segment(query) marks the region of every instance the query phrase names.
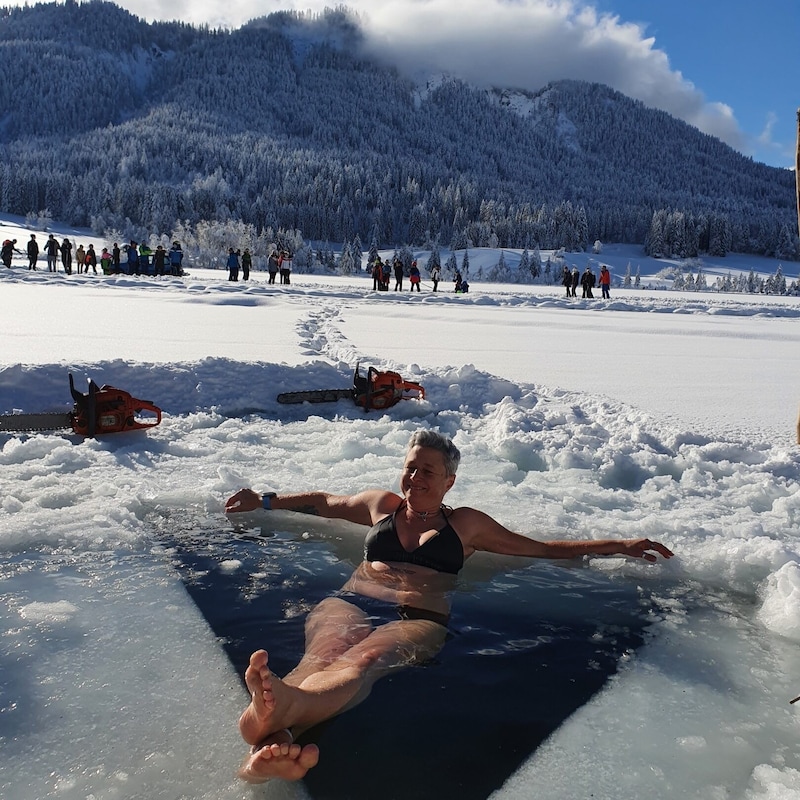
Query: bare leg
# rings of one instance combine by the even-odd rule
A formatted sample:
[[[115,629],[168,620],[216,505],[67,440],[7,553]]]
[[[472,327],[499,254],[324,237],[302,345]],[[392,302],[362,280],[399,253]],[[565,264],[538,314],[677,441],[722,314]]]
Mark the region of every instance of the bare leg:
[[[308,677],[324,670],[356,644],[364,640],[373,630],[369,617],[361,609],[339,598],[326,598],[307,617],[305,629],[306,637],[305,652],[299,664],[280,683],[295,687]],[[245,681],[251,696],[251,703],[241,716],[239,722],[240,731],[245,741],[252,745],[259,744],[271,733],[279,727],[273,719],[276,703],[273,684],[278,680],[267,667],[267,653],[261,650],[253,654],[245,674]]]
[[[293,743],[292,736],[286,729],[272,735],[259,747],[255,747],[244,761],[238,773],[240,778],[251,783],[261,783],[273,778],[279,778],[290,781],[300,780],[307,772],[318,763],[319,751],[316,745],[310,744],[303,746]]]
[[[334,716],[346,707],[361,688],[370,663],[378,658],[380,654],[369,651],[360,652],[342,663],[335,662],[335,668],[330,666],[306,678],[299,687],[290,685],[271,673],[267,665],[268,655],[263,649],[253,654],[244,678],[251,693],[251,702],[240,717],[239,728],[243,739],[250,745],[258,744],[271,734],[282,729],[294,729],[298,733]]]
[[[300,732],[336,715],[362,701],[368,694],[375,681],[393,669],[427,659],[440,649],[445,639],[446,631],[442,626],[427,620],[403,620],[380,626],[329,664],[314,671],[300,666],[283,681],[271,673],[267,665],[268,654],[261,649],[252,655],[244,678],[251,694],[251,702],[240,718],[239,725],[242,738],[251,745],[259,744],[272,734],[285,728]]]
[[[337,597],[322,600],[308,616],[305,625],[305,651],[300,663],[283,679],[286,683],[297,686],[307,677],[324,669],[373,632],[373,625],[371,619],[364,611],[353,604]]]

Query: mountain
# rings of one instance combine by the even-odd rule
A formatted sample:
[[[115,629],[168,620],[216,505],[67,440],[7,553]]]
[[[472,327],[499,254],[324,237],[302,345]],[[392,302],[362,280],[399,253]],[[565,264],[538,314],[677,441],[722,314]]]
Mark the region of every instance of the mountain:
[[[381,245],[439,243],[580,248],[596,240],[648,243],[673,248],[672,222],[678,214],[687,256],[716,235],[719,248],[796,258],[793,173],[753,162],[710,136],[599,84],[560,80],[531,95],[507,88],[485,91],[444,75],[421,87],[394,69],[364,56],[358,17],[342,7],[319,14],[276,13],[230,32],[173,23],[147,23],[109,2],[67,3],[0,9],[0,211],[22,215],[44,211],[71,224],[135,233],[171,232],[179,222],[239,219],[258,228],[299,229],[306,238],[324,241],[374,240]]]

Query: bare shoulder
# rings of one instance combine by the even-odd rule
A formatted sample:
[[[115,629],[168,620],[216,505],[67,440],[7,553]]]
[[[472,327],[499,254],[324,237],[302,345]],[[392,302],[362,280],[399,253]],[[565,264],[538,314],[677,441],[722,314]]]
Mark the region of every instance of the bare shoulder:
[[[496,520],[484,512],[474,508],[465,506],[450,508],[445,506],[447,519],[463,521],[465,523],[475,522],[476,524],[490,522],[496,523]]]
[[[378,489],[370,489],[342,499],[352,508],[362,510],[368,515],[370,524],[396,511],[402,502],[402,498],[394,492]]]
[[[449,521],[463,538],[470,538],[489,528],[498,527],[503,527],[494,518],[482,511],[471,507],[464,506],[451,509],[446,509],[445,513]]]

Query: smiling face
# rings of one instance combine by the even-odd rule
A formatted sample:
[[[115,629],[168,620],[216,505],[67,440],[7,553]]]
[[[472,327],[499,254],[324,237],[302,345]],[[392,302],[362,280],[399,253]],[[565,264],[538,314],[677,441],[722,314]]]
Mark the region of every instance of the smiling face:
[[[441,504],[445,494],[452,486],[455,480],[455,475],[447,475],[444,456],[440,451],[429,447],[415,446],[409,450],[406,457],[400,482],[402,493],[409,504],[417,511],[427,511],[437,509]]]

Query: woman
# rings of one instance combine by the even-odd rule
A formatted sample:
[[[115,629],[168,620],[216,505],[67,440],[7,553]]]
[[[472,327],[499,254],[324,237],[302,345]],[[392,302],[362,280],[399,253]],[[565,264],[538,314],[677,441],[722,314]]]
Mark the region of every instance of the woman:
[[[71,253],[72,249],[72,245],[69,239],[65,237],[60,247],[62,263],[65,274],[71,274],[72,270],[71,266],[72,262],[72,257]]]
[[[239,270],[240,267],[239,262],[239,257],[233,247],[230,247],[228,253],[227,264],[226,264],[229,271],[229,281],[238,282]]]
[[[278,496],[272,493],[261,496],[245,488],[227,500],[226,513],[279,509],[319,515],[371,526],[365,540],[364,559],[337,596],[325,599],[310,613],[306,623],[306,650],[298,666],[281,680],[269,671],[267,653],[261,649],[252,655],[244,679],[253,699],[239,719],[240,734],[253,749],[238,773],[245,780],[258,783],[275,777],[298,780],[318,761],[318,748],[313,743],[300,747],[293,740],[304,731],[365,699],[375,681],[393,669],[426,661],[438,652],[446,639],[450,591],[465,560],[477,551],[542,558],[570,558],[590,554],[605,555],[620,554],[652,561],[673,556],[671,550],[649,539],[541,542],[510,531],[488,515],[470,507],[450,508],[442,500],[454,483],[461,454],[450,440],[433,431],[421,430],[411,436],[400,482],[401,494],[376,489],[349,496],[316,492]]]
[[[82,244],[79,244],[76,250],[75,255],[75,261],[77,265],[77,270],[78,274],[84,273],[85,261],[85,250]]]

